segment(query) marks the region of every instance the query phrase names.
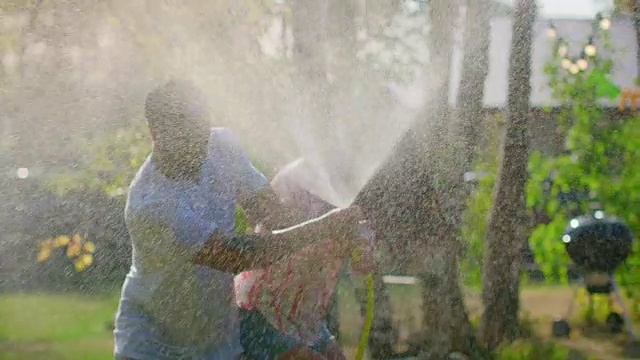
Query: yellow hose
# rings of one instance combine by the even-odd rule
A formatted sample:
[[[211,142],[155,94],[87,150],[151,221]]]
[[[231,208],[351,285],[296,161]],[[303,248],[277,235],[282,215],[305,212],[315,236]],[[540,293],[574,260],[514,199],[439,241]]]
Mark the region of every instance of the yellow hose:
[[[355,360],[362,360],[364,356],[364,353],[367,347],[374,316],[374,287],[373,274],[369,273],[366,278],[367,304],[363,328],[359,345],[356,353]]]
[[[372,273],[368,273],[366,277],[366,309],[364,322],[359,345],[356,353],[355,360],[363,360],[365,351],[367,347],[374,316],[374,281]],[[352,261],[356,263],[360,262],[362,258],[362,249],[355,249],[352,254]]]

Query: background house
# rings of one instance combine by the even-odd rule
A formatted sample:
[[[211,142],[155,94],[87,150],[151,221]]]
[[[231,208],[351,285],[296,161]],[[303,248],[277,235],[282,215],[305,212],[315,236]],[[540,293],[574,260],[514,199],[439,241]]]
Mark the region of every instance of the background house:
[[[548,34],[550,19],[539,18],[535,24],[532,54],[531,97],[532,116],[529,124],[532,148],[547,153],[557,153],[563,150],[563,137],[557,130],[555,114],[560,104],[553,99],[547,76],[544,72],[544,67],[551,58],[552,42]],[[506,106],[512,21],[508,16],[498,16],[491,20],[489,56],[489,67],[484,89],[484,107],[486,116],[482,117],[488,127],[495,126],[495,114],[501,113]],[[615,52],[612,79],[621,89],[634,87],[638,73],[638,46],[636,40],[636,30],[631,16],[626,15],[613,18],[611,22],[610,34],[612,49]],[[592,19],[552,19],[557,33],[569,43],[569,56],[579,56],[592,32]],[[396,98],[410,108],[421,107],[424,102],[426,82],[429,78],[425,76],[409,86],[404,87],[396,83],[389,84],[390,90],[395,93]],[[453,54],[449,92],[449,104],[455,107],[462,74],[463,47],[459,38]],[[606,116],[612,119],[619,118],[620,113],[617,100],[602,102]],[[601,44],[595,43],[598,50],[603,51]]]
[[[554,118],[554,111],[548,112],[542,110],[546,107],[556,108],[561,105],[553,99],[547,76],[544,72],[544,67],[551,57],[552,41],[548,36],[549,20],[542,18],[535,23],[532,57],[531,93],[531,104],[533,115],[530,122],[530,133],[533,149],[556,153],[563,150],[563,137],[556,130],[556,122]],[[490,115],[500,112],[506,107],[511,34],[512,30],[511,19],[504,17],[492,19],[489,55],[489,68],[484,90],[484,107]],[[627,16],[613,18],[610,31],[612,48],[615,52],[612,79],[621,88],[633,87],[638,74],[638,66],[636,31],[632,18]],[[592,32],[592,20],[553,19],[557,34],[565,39],[569,44],[569,55],[578,57]],[[463,50],[458,46],[454,52],[450,92],[450,103],[454,107],[461,77]],[[602,101],[602,106],[606,108],[605,114],[614,118],[619,114],[618,101]],[[596,44],[600,51],[605,51],[600,47]]]

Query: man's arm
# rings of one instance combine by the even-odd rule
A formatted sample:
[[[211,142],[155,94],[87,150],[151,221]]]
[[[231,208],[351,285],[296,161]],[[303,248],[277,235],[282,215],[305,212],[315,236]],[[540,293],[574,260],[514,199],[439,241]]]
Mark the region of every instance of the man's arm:
[[[255,168],[244,151],[239,141],[231,132],[223,131],[217,139],[226,150],[229,164],[233,175],[237,201],[239,202],[249,222],[254,225],[260,225],[267,230],[267,234],[255,235],[239,235],[231,237],[212,236],[195,259],[196,262],[217,268],[223,267],[229,271],[239,271],[264,266],[300,250],[308,245],[331,238],[341,243],[339,247],[350,248],[357,238],[357,222],[362,219],[359,208],[332,212],[321,217],[287,229],[274,232],[269,231],[288,227],[306,220],[302,214],[290,211],[281,203],[263,174]]]
[[[249,223],[257,225],[258,224],[267,229],[283,229],[303,222],[309,219],[309,216],[294,207],[287,207],[281,202],[276,193],[272,188],[266,188],[259,191],[249,198],[241,200],[241,205]]]
[[[316,239],[337,238],[343,240],[334,251],[337,256],[346,256],[356,244],[352,239],[357,239],[357,225],[362,216],[359,208],[353,206],[352,208],[332,211],[322,216],[285,229],[267,232],[262,234],[239,234],[228,237],[215,231],[194,258],[193,262],[200,265],[205,265],[222,271],[236,273],[266,266],[298,251],[316,242]],[[326,225],[329,221],[331,226]]]
[[[225,272],[238,272],[267,265],[296,252],[313,243],[316,238],[326,238],[332,235],[345,238],[339,251],[346,252],[353,247],[350,243],[356,237],[358,221],[361,215],[358,208],[337,210],[320,217],[290,228],[261,234],[250,234],[226,235],[221,233],[216,224],[196,216],[175,206],[161,202],[157,202],[131,212],[126,216],[127,226],[131,237],[140,249],[154,255],[157,265],[167,262],[184,261],[208,266]],[[331,220],[333,235],[328,232],[329,227],[323,224]]]

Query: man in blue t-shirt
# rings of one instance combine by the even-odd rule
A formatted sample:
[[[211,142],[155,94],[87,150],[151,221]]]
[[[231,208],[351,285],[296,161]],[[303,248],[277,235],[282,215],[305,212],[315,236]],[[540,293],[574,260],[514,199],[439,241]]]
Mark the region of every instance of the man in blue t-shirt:
[[[240,205],[251,223],[260,224],[267,229],[282,229],[300,222],[296,215],[287,213],[277,199],[265,177],[254,168],[239,142],[229,130],[210,128],[206,102],[200,92],[191,84],[181,81],[171,81],[148,94],[145,106],[145,113],[153,144],[152,152],[138,172],[130,187],[124,216],[133,246],[132,266],[123,286],[114,330],[116,359],[154,360],[175,359],[238,359],[241,354],[237,308],[234,301],[233,278],[235,273],[263,266],[298,251],[309,244],[331,237],[343,240],[336,256],[345,256],[362,241],[357,235],[357,225],[362,216],[358,208],[331,211],[319,218],[285,229],[258,235],[239,235],[234,233],[236,205]],[[302,347],[294,350],[303,359],[312,350]]]

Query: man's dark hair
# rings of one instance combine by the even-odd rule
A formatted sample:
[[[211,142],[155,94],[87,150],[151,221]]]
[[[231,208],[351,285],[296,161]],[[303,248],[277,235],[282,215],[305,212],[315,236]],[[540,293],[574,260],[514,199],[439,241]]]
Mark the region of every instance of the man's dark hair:
[[[207,105],[204,96],[201,92],[195,85],[188,81],[182,80],[171,80],[150,92],[146,98],[145,109],[145,116],[149,127],[168,130],[187,121],[197,119],[202,119],[207,116]]]

